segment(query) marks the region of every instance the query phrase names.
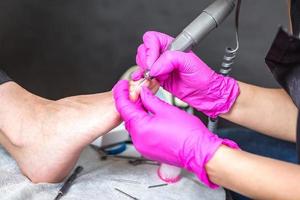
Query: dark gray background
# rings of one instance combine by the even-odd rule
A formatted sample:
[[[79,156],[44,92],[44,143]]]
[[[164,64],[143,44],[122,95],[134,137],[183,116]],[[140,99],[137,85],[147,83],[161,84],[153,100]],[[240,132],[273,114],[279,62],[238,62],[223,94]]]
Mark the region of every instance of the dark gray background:
[[[14,80],[27,89],[41,96],[53,99],[57,99],[65,96],[105,91],[111,89],[114,84],[126,68],[135,64],[135,55],[137,46],[141,43],[142,34],[148,30],[155,30],[174,35],[178,34],[182,28],[198,15],[200,11],[212,1],[204,0],[47,0],[7,0],[0,2],[0,64]],[[264,63],[264,57],[276,33],[278,27],[280,23],[287,27],[287,6],[285,0],[266,0],[262,1],[244,0],[241,9],[241,23],[240,27],[241,47],[237,62],[231,75],[239,80],[264,86],[278,87]],[[218,69],[223,57],[225,47],[234,41],[233,14],[222,26],[207,37],[196,50],[197,54],[213,68]]]
[[[24,87],[42,96],[56,99],[64,96],[109,90],[125,69],[129,66],[135,64],[135,51],[141,40],[142,34],[148,30],[156,30],[175,35],[203,9],[211,1],[205,0],[104,0],[9,0],[0,2],[0,63],[11,76]],[[264,57],[276,32],[278,25],[287,23],[286,0],[275,1],[271,0],[260,1],[244,0],[241,12],[241,50],[232,75],[240,80],[266,86],[272,86],[276,85],[267,70],[264,63]],[[222,26],[203,41],[196,52],[211,66],[217,69],[222,59],[224,49],[233,39],[233,15]]]

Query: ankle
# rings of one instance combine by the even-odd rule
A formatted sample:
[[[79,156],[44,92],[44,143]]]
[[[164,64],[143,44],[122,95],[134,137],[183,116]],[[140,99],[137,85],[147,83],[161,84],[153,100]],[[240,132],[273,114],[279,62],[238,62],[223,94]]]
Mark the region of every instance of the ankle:
[[[0,86],[0,96],[2,104],[0,106],[0,129],[13,145],[20,147],[24,146],[26,137],[26,131],[35,131],[30,129],[28,129],[28,123],[33,127],[33,123],[36,123],[36,120],[40,114],[43,106],[42,105],[43,99],[36,96],[27,91],[20,86],[14,82],[8,82]]]

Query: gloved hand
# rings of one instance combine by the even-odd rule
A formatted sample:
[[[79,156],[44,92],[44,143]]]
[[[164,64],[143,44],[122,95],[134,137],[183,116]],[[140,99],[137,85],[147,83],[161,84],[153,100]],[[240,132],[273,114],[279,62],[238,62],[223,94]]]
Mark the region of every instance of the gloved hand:
[[[150,90],[144,87],[142,88],[139,100],[134,102],[130,100],[128,81],[122,80],[115,85],[113,92],[116,106],[122,118],[125,122],[125,126],[132,138],[133,143],[138,151],[147,158],[183,168],[195,173],[203,183],[212,188],[216,188],[218,186],[209,181],[205,168],[206,163],[212,158],[216,150],[223,144],[233,148],[239,148],[233,141],[220,139],[217,135],[211,133],[202,123],[198,118],[185,112],[162,101],[152,94]]]
[[[143,44],[139,46],[136,58],[136,62],[140,67],[140,69],[132,75],[133,80],[138,80],[143,77],[144,70],[150,70],[150,76],[156,78],[160,83],[162,87],[177,97],[208,116],[215,117],[223,113],[227,113],[234,103],[239,93],[239,88],[237,82],[233,79],[229,77],[225,77],[213,71],[200,59],[191,51],[187,53],[176,51],[168,51],[168,45],[172,42],[173,38],[162,33],[156,32],[146,32],[143,37]]]

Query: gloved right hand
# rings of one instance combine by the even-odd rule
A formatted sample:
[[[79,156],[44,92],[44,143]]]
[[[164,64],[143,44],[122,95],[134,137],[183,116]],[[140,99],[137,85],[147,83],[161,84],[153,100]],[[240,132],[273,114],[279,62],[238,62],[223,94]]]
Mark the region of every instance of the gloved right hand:
[[[165,34],[151,31],[152,32],[146,32],[143,37],[143,43],[138,49],[136,59],[137,63],[140,67],[140,69],[132,75],[133,80],[138,80],[142,77],[145,70],[150,70],[150,76],[157,79],[162,87],[180,99],[202,112],[211,117],[215,117],[223,113],[227,113],[234,103],[239,93],[239,88],[237,82],[232,78],[223,76],[215,72],[211,69],[199,58],[192,52],[167,51],[168,47],[173,40],[173,38]]]
[[[133,143],[139,152],[147,158],[184,168],[195,173],[203,183],[212,188],[218,187],[214,183],[210,182],[206,172],[205,166],[208,161],[212,158],[214,154],[221,145],[226,145],[232,148],[238,148],[237,144],[232,141],[220,138],[216,135],[210,132],[198,118],[164,102],[152,94],[150,90],[144,87],[142,89],[139,101],[131,101],[129,95],[129,88],[128,81],[120,80],[114,87],[113,91],[116,107],[125,123],[125,126],[132,138]]]

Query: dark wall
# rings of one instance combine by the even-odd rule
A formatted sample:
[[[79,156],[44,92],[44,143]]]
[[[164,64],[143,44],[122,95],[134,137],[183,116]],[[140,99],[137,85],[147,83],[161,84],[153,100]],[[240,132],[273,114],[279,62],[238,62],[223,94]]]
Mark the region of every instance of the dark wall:
[[[135,56],[136,48],[141,41],[142,34],[148,30],[156,30],[175,35],[203,9],[210,1],[204,0],[88,0],[10,0],[0,2],[0,64],[19,84],[37,94],[48,98],[55,99],[71,95],[99,92],[109,90],[114,84],[125,69],[135,63]],[[264,64],[264,57],[276,32],[278,24],[287,24],[286,4],[284,0],[278,1],[268,0],[262,1],[244,0],[241,12],[241,50],[232,75],[240,80],[266,86],[277,86]],[[218,69],[222,59],[225,46],[234,40],[233,23],[233,15],[222,26],[203,41],[195,51],[213,68]]]

